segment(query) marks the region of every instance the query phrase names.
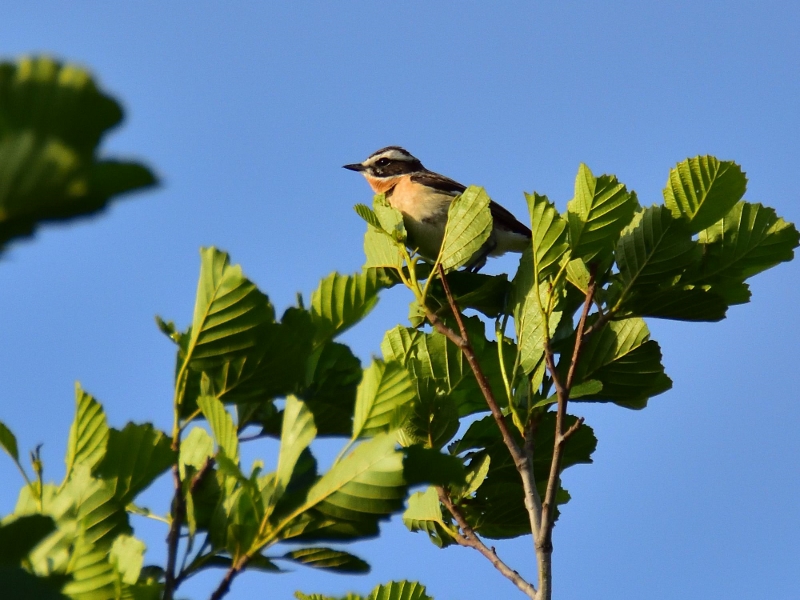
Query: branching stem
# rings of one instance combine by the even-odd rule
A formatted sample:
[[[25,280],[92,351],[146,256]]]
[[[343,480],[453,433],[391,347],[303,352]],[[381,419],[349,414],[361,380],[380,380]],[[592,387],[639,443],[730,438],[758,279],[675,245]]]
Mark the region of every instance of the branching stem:
[[[512,569],[501,560],[494,549],[486,546],[468,523],[464,516],[443,487],[437,485],[436,489],[441,502],[451,514],[462,531],[453,537],[459,545],[475,549],[487,559],[499,572],[513,583],[516,587],[530,598],[535,599],[537,592],[536,588],[528,582],[516,571]]]
[[[560,486],[560,473],[564,447],[567,441],[583,423],[583,419],[578,419],[569,429],[565,430],[566,412],[570,394],[582,348],[588,334],[585,327],[587,318],[593,302],[596,289],[595,274],[591,273],[581,315],[576,332],[576,338],[566,378],[564,381],[556,368],[554,353],[548,336],[545,340],[545,360],[556,390],[557,400],[555,438],[550,470],[541,515],[540,534],[537,538],[536,544],[540,581],[540,600],[549,600],[552,596],[552,535],[557,492]]]
[[[526,456],[515,440],[506,422],[503,414],[495,398],[488,381],[478,361],[462,319],[458,308],[452,294],[443,269],[440,263],[438,270],[446,296],[459,328],[460,334],[454,331],[426,306],[424,308],[428,319],[434,328],[453,342],[462,352],[467,360],[490,410],[521,479],[524,492],[524,503],[529,516],[530,526],[535,538],[538,538],[540,521],[538,517],[539,511],[537,507],[538,496],[536,492],[532,469]]]

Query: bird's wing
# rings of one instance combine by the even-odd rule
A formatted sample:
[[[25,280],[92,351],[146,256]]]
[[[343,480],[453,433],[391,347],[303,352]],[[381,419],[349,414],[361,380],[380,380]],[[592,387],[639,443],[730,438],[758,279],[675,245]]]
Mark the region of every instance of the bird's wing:
[[[510,232],[525,236],[531,238],[532,234],[530,229],[515,218],[513,214],[496,202],[490,201],[490,211],[494,221],[494,225]]]
[[[417,183],[437,190],[450,195],[456,196],[462,193],[466,190],[466,186],[442,175],[428,171],[412,174],[410,178],[412,182]]]
[[[460,195],[466,190],[466,186],[437,173],[427,171],[421,173],[411,174],[411,181],[437,190],[455,196]],[[515,218],[513,214],[503,207],[492,200],[490,203],[490,209],[495,225],[507,231],[521,235],[530,238],[532,235],[530,229]]]

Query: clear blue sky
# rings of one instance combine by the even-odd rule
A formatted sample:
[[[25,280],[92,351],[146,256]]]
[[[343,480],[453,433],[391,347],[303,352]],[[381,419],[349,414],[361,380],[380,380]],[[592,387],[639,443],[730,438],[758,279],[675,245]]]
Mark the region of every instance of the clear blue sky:
[[[173,348],[154,326],[155,313],[185,326],[191,317],[201,244],[225,248],[281,309],[331,271],[355,272],[362,263],[362,223],[350,206],[371,198],[364,180],[340,168],[384,145],[404,144],[430,168],[468,184],[479,184],[520,217],[525,214],[522,190],[548,194],[563,210],[581,160],[597,172],[616,173],[647,204],[659,201],[669,168],[685,157],[708,153],[740,162],[750,178],[747,200],[769,204],[788,220],[800,222],[797,170],[800,157],[800,4],[792,2],[573,2],[435,3],[141,2],[7,2],[0,20],[0,54],[6,58],[41,50],[88,65],[126,107],[127,121],[106,143],[107,153],[147,159],[164,180],[158,191],[124,199],[97,219],[42,229],[34,241],[15,244],[0,263],[0,378],[3,388],[0,418],[12,427],[25,450],[43,441],[47,477],[60,479],[76,379],[103,402],[112,425],[148,420],[169,429]],[[753,279],[751,304],[733,308],[722,324],[651,323],[675,387],[640,413],[609,406],[577,407],[600,437],[594,464],[570,469],[564,480],[573,497],[555,531],[555,587],[557,599],[798,598],[800,554],[800,404],[798,397],[800,260]],[[333,593],[367,590],[392,578],[420,579],[438,600],[516,597],[516,590],[475,553],[458,548],[441,551],[394,520],[380,539],[350,547],[374,564],[370,576],[351,578],[299,570],[283,576],[251,574],[236,581],[230,599],[290,598],[295,589]],[[395,289],[347,340],[365,362],[378,349],[383,330],[405,320],[407,295]],[[528,576],[535,572],[529,540],[497,544],[504,558]],[[0,510],[11,511],[20,480],[9,460],[0,460]],[[165,531],[160,525],[136,521],[155,561],[163,557]],[[207,597],[208,579],[185,589],[193,598]],[[499,260],[489,270],[513,270],[514,260]],[[271,464],[273,445],[253,449]]]

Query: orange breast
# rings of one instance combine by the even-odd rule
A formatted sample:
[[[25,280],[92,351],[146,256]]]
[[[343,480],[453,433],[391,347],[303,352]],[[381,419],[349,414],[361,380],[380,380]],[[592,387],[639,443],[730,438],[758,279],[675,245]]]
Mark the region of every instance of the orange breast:
[[[402,176],[387,178],[375,178],[365,174],[365,177],[373,191],[377,194],[385,193],[396,185]]]

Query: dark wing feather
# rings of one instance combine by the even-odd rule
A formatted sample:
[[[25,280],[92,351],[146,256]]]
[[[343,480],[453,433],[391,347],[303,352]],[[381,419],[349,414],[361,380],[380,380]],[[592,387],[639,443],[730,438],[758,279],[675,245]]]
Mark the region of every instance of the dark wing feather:
[[[530,238],[532,234],[530,229],[515,218],[513,214],[503,207],[492,200],[490,203],[490,211],[494,221],[494,225],[508,231]]]
[[[411,175],[411,181],[437,190],[455,196],[460,194],[467,190],[465,186],[451,179],[433,172],[427,171],[416,173]]]

